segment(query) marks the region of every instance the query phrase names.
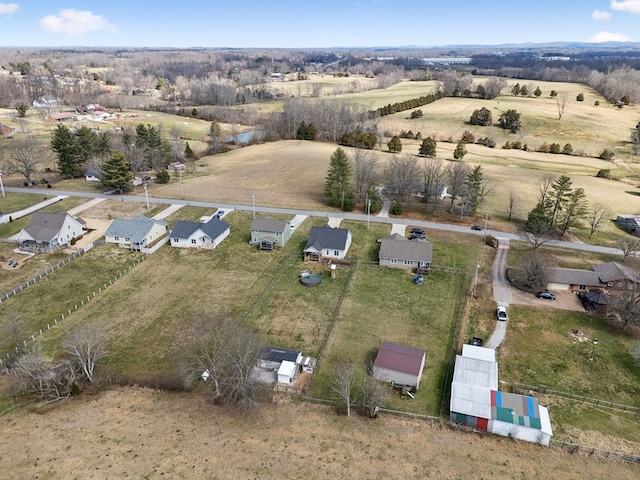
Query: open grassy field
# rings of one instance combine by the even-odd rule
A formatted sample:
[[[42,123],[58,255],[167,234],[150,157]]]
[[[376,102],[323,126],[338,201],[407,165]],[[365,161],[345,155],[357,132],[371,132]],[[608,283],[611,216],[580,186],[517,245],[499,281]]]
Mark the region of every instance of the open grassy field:
[[[373,421],[357,416],[349,418],[334,413],[328,407],[304,403],[291,403],[286,396],[247,417],[237,416],[219,407],[209,405],[202,396],[135,388],[118,388],[75,399],[68,403],[30,413],[22,410],[0,419],[0,433],[5,440],[3,447],[3,470],[18,478],[54,479],[64,475],[70,478],[145,478],[238,479],[403,478],[461,479],[465,478],[581,480],[585,478],[630,480],[637,478],[637,466],[580,455],[503,438],[456,432],[440,427],[430,427],[419,421],[385,416]]]

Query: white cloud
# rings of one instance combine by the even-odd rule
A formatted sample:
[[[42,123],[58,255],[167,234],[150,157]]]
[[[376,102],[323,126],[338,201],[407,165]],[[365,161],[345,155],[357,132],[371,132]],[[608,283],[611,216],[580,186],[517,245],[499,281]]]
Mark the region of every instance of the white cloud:
[[[611,17],[611,12],[607,12],[598,10],[594,10],[592,14],[592,18],[596,20],[609,20]]]
[[[0,3],[0,15],[3,14],[10,14],[16,12],[19,8],[19,4],[17,3]]]
[[[620,33],[616,33],[601,31],[596,34],[589,39],[589,42],[625,42],[630,41],[630,37]]]
[[[56,15],[48,15],[40,20],[41,27],[50,32],[55,33],[60,33],[71,36],[80,36],[95,31],[105,31],[114,32],[118,29],[109,23],[107,19],[100,15],[95,15],[90,11],[83,11],[72,9],[63,9]]]
[[[611,0],[611,9],[613,10],[629,12],[633,14],[640,14],[640,0],[625,0],[619,1],[615,0]]]

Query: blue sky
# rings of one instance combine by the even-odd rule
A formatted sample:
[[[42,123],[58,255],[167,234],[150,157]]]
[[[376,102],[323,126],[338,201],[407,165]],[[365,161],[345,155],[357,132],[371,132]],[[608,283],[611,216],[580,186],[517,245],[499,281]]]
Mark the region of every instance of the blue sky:
[[[320,48],[324,47],[427,46],[567,41],[640,41],[640,0],[355,0],[271,0],[191,0],[169,2],[129,0],[86,1],[31,0],[4,2],[0,0],[0,46],[57,47],[61,46],[210,47]]]

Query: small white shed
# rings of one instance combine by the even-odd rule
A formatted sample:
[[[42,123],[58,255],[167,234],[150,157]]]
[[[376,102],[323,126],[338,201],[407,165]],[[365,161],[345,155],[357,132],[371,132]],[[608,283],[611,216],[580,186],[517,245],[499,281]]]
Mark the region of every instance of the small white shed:
[[[278,382],[281,383],[290,384],[294,382],[298,375],[298,365],[293,362],[285,360],[281,364],[278,370],[277,375]]]

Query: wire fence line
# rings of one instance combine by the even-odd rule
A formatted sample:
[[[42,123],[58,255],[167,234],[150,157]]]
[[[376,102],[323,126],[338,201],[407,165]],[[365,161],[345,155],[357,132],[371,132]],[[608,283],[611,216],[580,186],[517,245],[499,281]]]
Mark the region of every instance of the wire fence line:
[[[30,335],[29,339],[23,341],[23,347],[26,348],[29,342],[33,342],[59,323],[64,320],[74,312],[78,310],[88,303],[100,293],[132,270],[136,266],[148,257],[146,255],[138,258],[133,263],[120,272],[109,279],[108,283],[104,283],[97,291],[94,290],[91,294],[84,297],[78,302],[74,304],[73,308],[69,308],[66,312],[61,313],[59,317],[55,317],[52,323],[48,323],[42,328]],[[19,355],[20,351],[19,346],[15,346],[13,352],[7,352],[3,358],[0,358],[0,367],[4,366],[4,364],[10,362],[12,358]],[[78,256],[82,253],[76,252]],[[64,264],[69,262],[65,261],[64,263],[58,262]]]
[[[577,444],[554,439],[551,439],[550,445],[567,451],[572,454],[578,453],[605,459],[615,459],[630,463],[640,464],[640,455],[630,454],[627,453],[600,449],[594,447]]]
[[[591,405],[640,414],[640,407],[625,405],[607,400],[603,400],[572,393],[553,390],[549,389],[544,385],[534,386],[517,383],[512,384],[513,393],[530,395],[534,393],[564,398],[577,401]]]

